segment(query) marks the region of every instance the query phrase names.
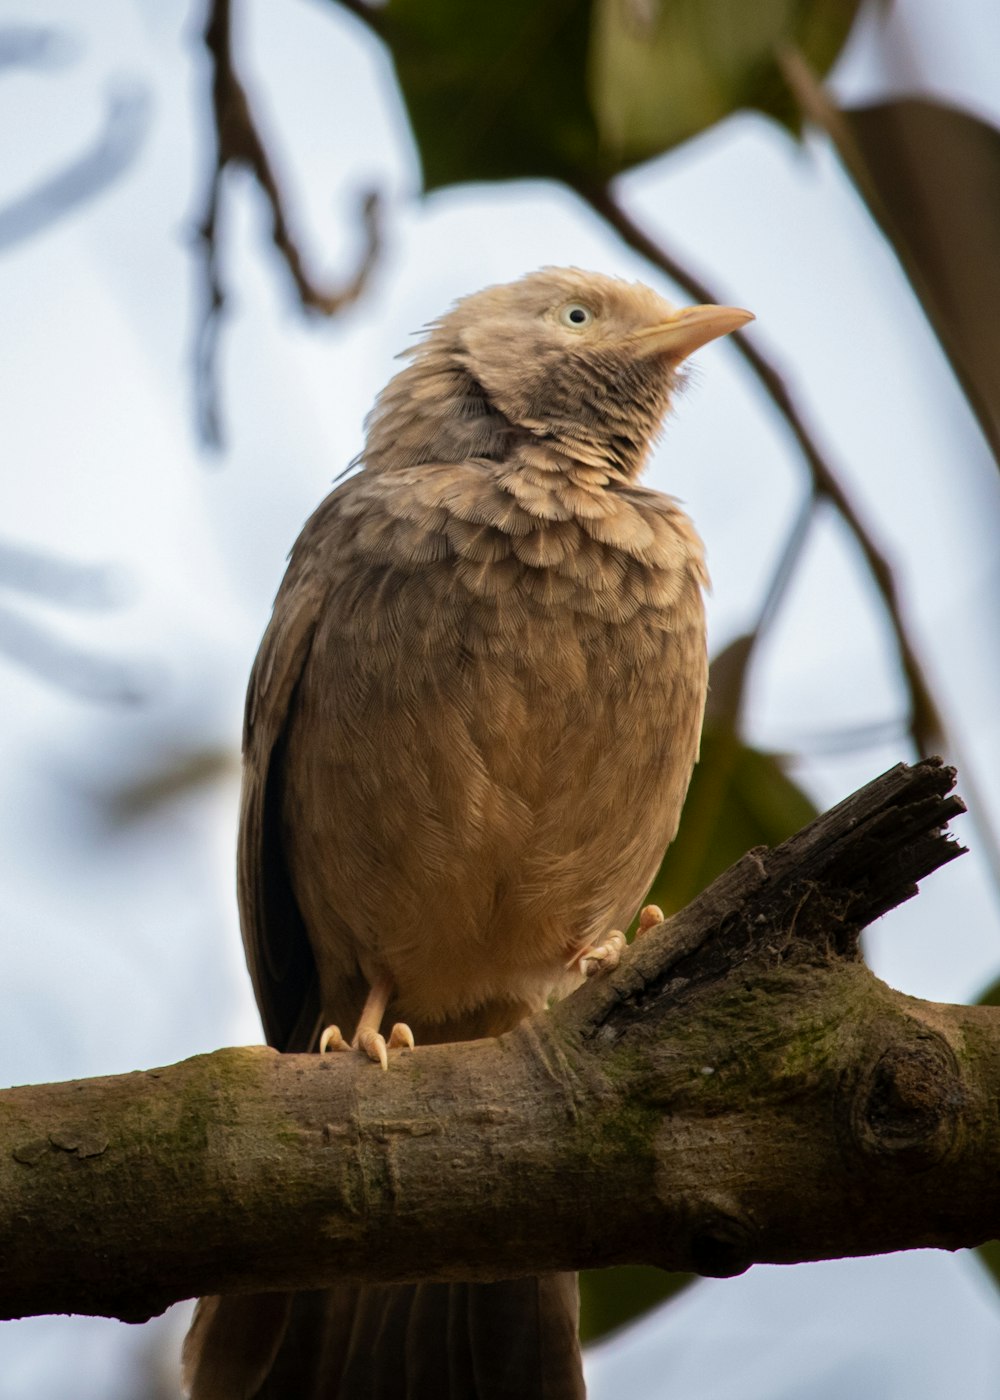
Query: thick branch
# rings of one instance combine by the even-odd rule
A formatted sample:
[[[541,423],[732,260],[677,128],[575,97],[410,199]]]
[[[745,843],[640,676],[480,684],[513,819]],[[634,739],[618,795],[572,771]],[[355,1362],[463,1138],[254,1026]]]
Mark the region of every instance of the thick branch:
[[[491,1278],[560,1268],[640,1261],[716,1275],[737,1272],[755,1261],[785,1262],[931,1245],[950,1248],[982,1242],[1000,1231],[997,1179],[1000,1010],[933,1005],[900,995],[877,981],[858,959],[857,934],[866,923],[915,893],[915,881],[961,852],[942,830],[962,804],[949,795],[953,772],[932,761],[893,770],[774,850],[752,851],[679,915],[629,951],[620,967],[502,1039],[394,1053],[387,1075],[358,1056],[283,1056],[264,1049],[225,1050],[146,1074],[6,1091],[0,1098],[0,1315],[73,1310],[139,1319],[196,1292],[317,1286],[331,1279]]]

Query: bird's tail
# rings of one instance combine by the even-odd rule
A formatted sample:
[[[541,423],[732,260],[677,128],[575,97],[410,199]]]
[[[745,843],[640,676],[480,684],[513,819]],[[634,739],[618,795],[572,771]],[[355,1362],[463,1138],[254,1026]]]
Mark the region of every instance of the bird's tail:
[[[184,1347],[185,1386],[192,1400],[583,1400],[585,1394],[578,1337],[578,1287],[576,1275],[564,1273],[490,1283],[423,1283],[407,1285],[341,1285],[329,1290],[288,1295],[238,1295],[201,1300]]]

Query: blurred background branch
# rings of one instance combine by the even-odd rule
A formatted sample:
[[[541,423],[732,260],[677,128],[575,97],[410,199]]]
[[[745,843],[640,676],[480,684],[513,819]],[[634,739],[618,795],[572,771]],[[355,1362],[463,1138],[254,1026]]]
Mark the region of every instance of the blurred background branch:
[[[139,85],[131,81],[117,84],[108,96],[103,128],[90,147],[64,169],[44,179],[22,195],[0,207],[0,253],[38,234],[85,203],[97,197],[122,176],[136,160],[148,134],[150,119],[150,95]]]
[[[60,636],[38,619],[0,603],[0,652],[46,681],[83,699],[133,704],[147,698],[154,676],[150,668],[130,660],[103,657]],[[0,539],[0,589],[7,588],[59,609],[103,611],[126,603],[130,590],[122,572],[104,565],[82,564]]]
[[[374,269],[381,244],[381,200],[375,190],[364,193],[359,209],[364,248],[353,273],[338,285],[324,285],[312,277],[289,220],[283,189],[262,138],[248,94],[236,68],[233,47],[231,0],[211,0],[203,39],[212,64],[211,94],[214,125],[214,160],[205,211],[198,228],[203,299],[203,313],[195,350],[195,375],[199,432],[206,444],[219,449],[223,444],[217,377],[218,336],[227,298],[220,269],[219,229],[224,178],[229,167],[248,170],[263,195],[270,211],[272,242],[290,276],[303,311],[330,318],[336,315],[360,298]]]
[[[60,67],[69,60],[73,53],[74,45],[65,33],[55,28],[43,25],[19,24],[5,24],[0,27],[0,70],[19,67],[39,69]]]
[[[830,502],[855,539],[877,587],[892,628],[910,701],[908,725],[916,755],[934,753],[944,742],[943,726],[914,646],[909,637],[892,568],[856,509],[828,458],[824,455],[795,403],[785,379],[759,347],[759,332],[738,332],[730,339],[789,429],[807,466],[812,499]],[[581,197],[636,251],[673,281],[695,302],[725,302],[727,298],[707,286],[634,222],[607,185],[578,186]],[[795,520],[753,635],[754,641],[762,636],[790,582],[814,514],[810,503]],[[742,675],[746,676],[753,647],[747,649]]]

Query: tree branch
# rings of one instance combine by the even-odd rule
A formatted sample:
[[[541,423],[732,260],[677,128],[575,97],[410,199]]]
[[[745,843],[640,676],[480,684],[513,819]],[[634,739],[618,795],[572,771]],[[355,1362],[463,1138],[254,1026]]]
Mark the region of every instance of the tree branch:
[[[859,961],[861,927],[916,892],[915,882],[961,852],[943,827],[963,806],[950,792],[954,774],[935,760],[891,770],[776,849],[751,851],[682,912],[629,950],[620,967],[504,1038],[393,1054],[386,1075],[360,1057],[283,1055],[261,1048],[222,1051],[150,1073],[6,1091],[0,1100],[0,1316],[67,1310],[144,1319],[179,1298],[206,1292],[316,1287],[332,1279],[493,1278],[554,1269],[640,1262],[714,1275],[736,1274],[754,1261],[787,1262],[916,1247],[974,1245],[1000,1232],[996,1163],[999,1150],[1000,1008],[940,1006],[906,997],[881,984]]]
[[[203,439],[211,446],[220,447],[222,440],[216,379],[216,357],[220,322],[225,310],[225,294],[219,267],[219,218],[223,180],[228,166],[242,166],[250,172],[265,197],[271,213],[271,238],[289,273],[303,310],[327,317],[334,316],[358,299],[366,286],[381,247],[381,204],[376,192],[365,193],[360,209],[365,242],[363,253],[353,274],[339,286],[323,286],[313,279],[292,229],[278,177],[256,124],[249,98],[235,67],[232,44],[231,0],[211,0],[203,41],[212,61],[212,109],[214,121],[215,154],[205,211],[198,227],[204,295],[204,310],[195,348],[195,371],[198,400],[198,420]]]

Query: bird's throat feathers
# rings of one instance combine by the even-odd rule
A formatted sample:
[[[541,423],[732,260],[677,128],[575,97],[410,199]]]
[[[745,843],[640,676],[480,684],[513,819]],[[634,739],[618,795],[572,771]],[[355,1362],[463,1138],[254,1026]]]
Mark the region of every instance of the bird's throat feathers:
[[[655,359],[635,359],[616,347],[594,347],[568,354],[543,344],[526,353],[513,334],[505,338],[495,327],[487,355],[476,343],[478,335],[453,336],[444,322],[410,353],[412,361],[383,389],[367,422],[367,443],[361,460],[367,470],[386,471],[432,463],[455,463],[476,459],[515,462],[522,447],[543,444],[572,465],[603,470],[611,480],[628,481],[637,478],[661,427],[672,396],[684,373]]]

